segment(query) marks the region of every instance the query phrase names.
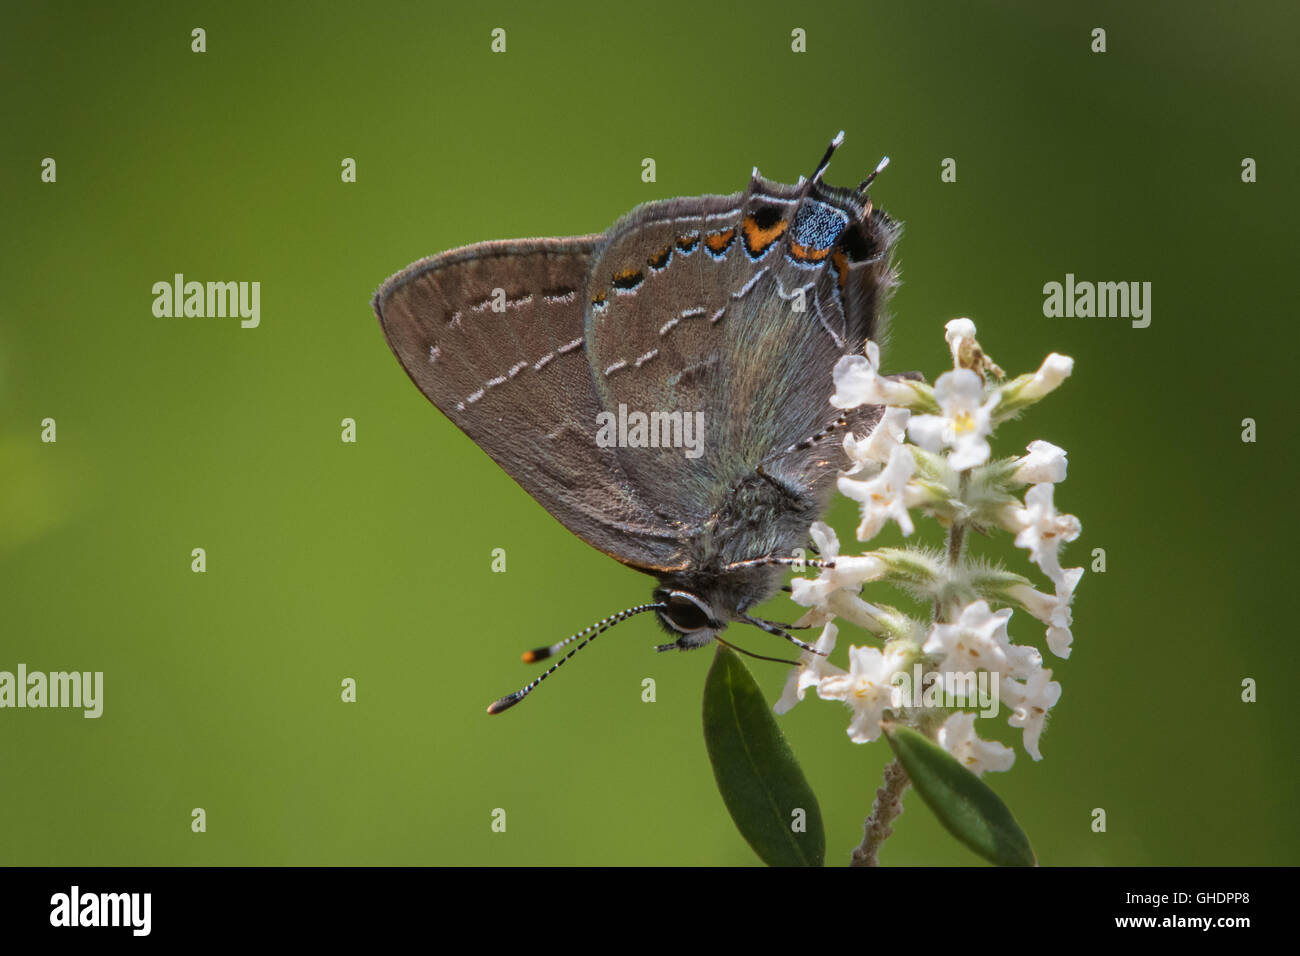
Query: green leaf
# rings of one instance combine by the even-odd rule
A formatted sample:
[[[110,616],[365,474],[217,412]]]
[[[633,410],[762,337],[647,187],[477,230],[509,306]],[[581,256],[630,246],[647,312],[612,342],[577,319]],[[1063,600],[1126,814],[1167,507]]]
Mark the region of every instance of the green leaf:
[[[704,686],[703,723],[706,746],[720,793],[740,833],[768,866],[823,866],[826,841],[818,802],[759,688],[740,658],[726,646],[719,645]]]
[[[899,761],[907,772],[915,788],[949,832],[973,851],[993,863],[1006,866],[1034,866],[1037,862],[1027,837],[1016,822],[1009,808],[982,780],[936,743],[911,728],[897,727],[885,731]]]

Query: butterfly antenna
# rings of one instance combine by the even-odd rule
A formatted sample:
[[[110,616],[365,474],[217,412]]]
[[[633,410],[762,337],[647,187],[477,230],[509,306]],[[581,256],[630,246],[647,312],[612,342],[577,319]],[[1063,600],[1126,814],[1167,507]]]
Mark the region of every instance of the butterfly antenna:
[[[890,157],[884,156],[873,171],[869,175],[857,188],[858,193],[866,190],[876,178],[890,163]]]
[[[832,140],[819,163],[811,179],[812,184],[819,182],[827,167],[834,153],[843,142],[845,134],[841,129]]]
[[[665,609],[666,605],[662,603],[650,603],[627,609],[604,619],[557,643],[525,652],[522,656],[524,663],[534,663],[551,657],[573,641],[581,640],[581,643],[540,675],[518,691],[498,699],[487,708],[488,714],[498,714],[517,704],[543,681],[600,634],[629,617],[648,611]]]

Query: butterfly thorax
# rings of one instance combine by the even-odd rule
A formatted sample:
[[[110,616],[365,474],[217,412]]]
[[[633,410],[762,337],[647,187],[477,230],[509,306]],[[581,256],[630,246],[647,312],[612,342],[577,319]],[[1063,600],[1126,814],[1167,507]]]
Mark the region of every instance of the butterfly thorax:
[[[677,646],[684,649],[704,645],[731,622],[744,619],[748,610],[772,597],[779,589],[785,568],[780,564],[763,563],[769,559],[795,557],[807,543],[809,526],[825,507],[825,489],[802,486],[775,468],[755,469],[743,477],[727,495],[721,497],[714,513],[685,540],[684,570],[659,575],[661,584],[654,596],[662,602],[677,596],[660,618],[669,632],[678,634]]]

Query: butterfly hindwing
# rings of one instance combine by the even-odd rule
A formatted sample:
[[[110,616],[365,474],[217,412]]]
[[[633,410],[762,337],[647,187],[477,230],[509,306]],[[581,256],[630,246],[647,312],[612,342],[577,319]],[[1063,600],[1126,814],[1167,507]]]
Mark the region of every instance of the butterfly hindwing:
[[[667,416],[703,414],[702,446],[693,456],[679,444],[620,448],[622,468],[639,486],[657,488],[667,506],[693,527],[703,526],[761,462],[796,492],[819,497],[835,474],[834,455],[816,446],[772,457],[827,427],[839,414],[828,403],[834,365],[843,354],[860,354],[867,338],[880,333],[880,308],[892,277],[887,262],[893,226],[855,193],[814,184],[782,185],[755,176],[744,193],[654,203],[636,209],[612,228],[591,266],[588,347],[596,388],[605,408]]]

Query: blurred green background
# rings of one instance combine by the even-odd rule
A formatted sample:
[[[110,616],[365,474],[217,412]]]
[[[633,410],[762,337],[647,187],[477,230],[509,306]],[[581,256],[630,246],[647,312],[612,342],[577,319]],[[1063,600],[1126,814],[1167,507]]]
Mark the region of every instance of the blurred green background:
[[[1020,749],[1014,770],[986,778],[1013,808],[1045,864],[1284,864],[1297,862],[1295,718],[1288,681],[1297,657],[1282,591],[1293,591],[1295,522],[1284,497],[1296,458],[1291,355],[1298,135],[1295,4],[1037,4],[778,3],[540,4],[6,4],[0,39],[2,230],[0,265],[0,670],[104,670],[105,712],[97,721],[70,710],[0,710],[0,863],[17,864],[756,864],[716,794],[700,731],[700,690],[712,653],[654,655],[659,630],[645,617],[606,635],[518,710],[490,719],[483,707],[532,675],[517,654],[647,598],[652,583],[573,538],[416,392],[386,347],[367,300],[383,278],[421,256],[478,240],[600,231],[641,200],[743,189],[752,166],[783,182],[811,172],[830,135],[847,130],[827,180],[854,184],[887,152],[893,159],[873,198],[906,224],[887,367],[942,371],[944,321],[970,314],[986,347],[1009,373],[1033,369],[1050,350],[1075,356],[1076,375],[1038,411],[998,432],[1004,454],[1042,436],[1070,450],[1070,474],[1056,501],[1084,522],[1066,566],[1106,549],[1108,572],[1086,575],[1076,598],[1074,656],[1052,664],[1065,690],[1035,764]],[[850,743],[841,706],[810,699],[781,721],[823,804],[830,864],[848,861],[889,749]],[[151,285],[178,272],[197,280],[260,280],[262,326],[243,330],[234,319],[155,319]],[[1152,281],[1153,322],[1043,318],[1041,286],[1069,272],[1082,279]],[[882,857],[886,864],[974,863],[914,795]],[[750,662],[773,701],[786,669]],[[841,500],[829,518],[850,543],[856,512]],[[996,540],[986,550],[1025,570],[1023,554]],[[782,650],[757,631],[737,636],[759,653]],[[1041,644],[1041,626],[1022,620],[1012,635]],[[799,612],[782,597],[763,609],[778,620]],[[342,678],[358,681],[358,703],[340,703]],[[1259,681],[1258,703],[1239,701],[1244,677]],[[506,28],[507,53],[489,52],[492,28]],[[1092,28],[1107,29],[1107,53],[1090,53]],[[1258,183],[1242,184],[1242,157],[1258,161]],[[191,808],[206,808],[207,833],[190,832]],[[57,419],[57,444],[40,443],[43,418]],[[340,182],[342,158],[357,159],[358,182]],[[342,418],[357,420],[357,444],[340,442]],[[57,159],[57,183],[40,182],[42,158]],[[957,159],[958,182],[939,181],[943,158]],[[1258,420],[1258,443],[1239,440],[1246,416]],[[489,572],[495,547],[507,549],[508,572]],[[207,53],[190,52],[192,28],[206,29]],[[794,27],[807,30],[807,54],[790,52]],[[207,549],[207,573],[190,572],[194,547]],[[656,158],[658,182],[640,181],[645,156]],[[1107,833],[1089,829],[1095,807],[1108,811]],[[657,680],[657,703],[641,702],[644,677]],[[506,833],[490,831],[493,809],[507,810]]]

